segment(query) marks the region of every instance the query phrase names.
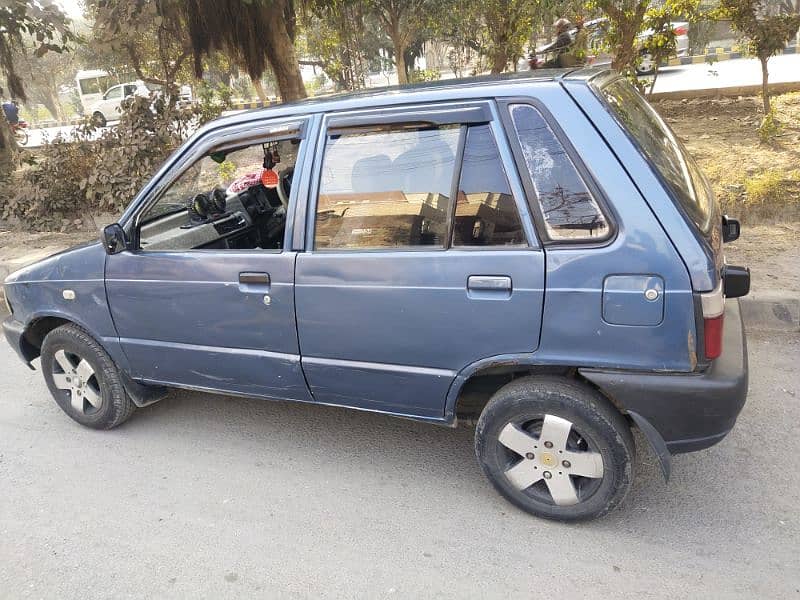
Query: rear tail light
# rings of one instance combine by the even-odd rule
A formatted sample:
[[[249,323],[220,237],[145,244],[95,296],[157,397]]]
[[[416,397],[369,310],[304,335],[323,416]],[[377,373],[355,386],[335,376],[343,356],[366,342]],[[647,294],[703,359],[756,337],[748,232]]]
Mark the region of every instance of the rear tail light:
[[[711,292],[700,294],[704,324],[704,346],[706,358],[710,360],[717,358],[722,354],[722,346],[723,326],[725,303],[725,297],[723,291],[723,283],[721,279],[716,288]]]
[[[686,35],[688,34],[688,30],[687,26],[682,25],[675,28],[674,27],[674,32],[676,36]]]

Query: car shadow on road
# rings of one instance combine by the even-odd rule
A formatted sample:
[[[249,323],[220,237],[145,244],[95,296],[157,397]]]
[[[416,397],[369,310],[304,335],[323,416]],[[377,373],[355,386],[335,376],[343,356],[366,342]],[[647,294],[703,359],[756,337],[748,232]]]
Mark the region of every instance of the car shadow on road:
[[[175,392],[165,401],[142,410],[122,428],[126,436],[168,436],[172,439],[214,446],[220,451],[243,453],[239,460],[254,461],[292,456],[297,469],[316,469],[320,463],[335,462],[340,477],[365,477],[367,482],[380,480],[389,472],[394,482],[412,501],[416,490],[438,486],[457,503],[470,494],[473,503],[488,514],[501,512],[541,525],[542,521],[531,519],[498,496],[484,478],[476,462],[473,449],[473,429],[465,427],[451,429],[379,414],[311,404],[246,399],[197,393]],[[603,529],[621,526],[654,528],[654,520],[677,531],[687,528],[698,531],[698,514],[701,522],[713,527],[720,514],[727,512],[727,522],[745,519],[748,515],[731,513],[731,507],[740,507],[745,499],[735,497],[743,488],[731,488],[729,479],[740,474],[736,444],[727,441],[708,451],[674,457],[672,481],[665,483],[656,459],[642,436],[636,433],[637,451],[632,490],[621,509],[589,526]]]

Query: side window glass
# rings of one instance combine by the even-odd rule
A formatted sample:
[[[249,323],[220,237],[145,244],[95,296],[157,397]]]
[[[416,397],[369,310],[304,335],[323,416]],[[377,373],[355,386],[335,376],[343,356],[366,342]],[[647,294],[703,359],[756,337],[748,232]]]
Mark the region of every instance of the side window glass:
[[[526,241],[519,215],[496,142],[488,125],[469,127],[465,146],[458,194],[456,202],[452,246],[487,246],[524,245]]]
[[[140,220],[139,244],[142,251],[165,251],[249,249],[280,250],[283,245],[286,218],[299,140],[282,140],[221,152],[214,152],[198,160],[173,181]]]
[[[315,249],[373,249],[419,247],[443,247],[447,234],[447,221],[460,129],[457,125],[358,133],[329,136],[323,160],[319,195],[316,212]]]
[[[548,236],[553,240],[593,240],[606,237],[610,232],[608,222],[565,150],[539,111],[529,104],[510,105],[511,116],[544,219]]]
[[[108,91],[106,95],[106,99],[117,99],[122,97],[122,86],[117,86],[112,88]]]

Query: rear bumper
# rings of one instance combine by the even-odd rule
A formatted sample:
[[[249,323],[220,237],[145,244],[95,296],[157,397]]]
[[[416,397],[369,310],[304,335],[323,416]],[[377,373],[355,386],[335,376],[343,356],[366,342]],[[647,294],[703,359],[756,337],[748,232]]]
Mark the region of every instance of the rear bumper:
[[[748,383],[748,366],[746,341],[738,298],[726,301],[723,337],[723,353],[704,373],[682,374],[664,374],[580,369],[581,374],[598,387],[627,411],[635,413],[651,424],[662,438],[671,454],[701,450],[720,442],[733,427],[746,399]]]

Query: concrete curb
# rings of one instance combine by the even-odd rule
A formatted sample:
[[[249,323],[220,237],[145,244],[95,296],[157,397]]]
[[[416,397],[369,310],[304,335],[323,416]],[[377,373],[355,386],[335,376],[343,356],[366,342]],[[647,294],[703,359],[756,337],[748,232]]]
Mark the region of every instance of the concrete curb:
[[[784,292],[766,291],[764,292],[753,292],[749,295],[742,298],[740,304],[746,328],[769,331],[800,332],[800,297]]]
[[[249,109],[262,108],[279,104],[281,103],[278,101],[257,101],[253,102],[243,102],[233,103],[229,110],[245,110]]]

